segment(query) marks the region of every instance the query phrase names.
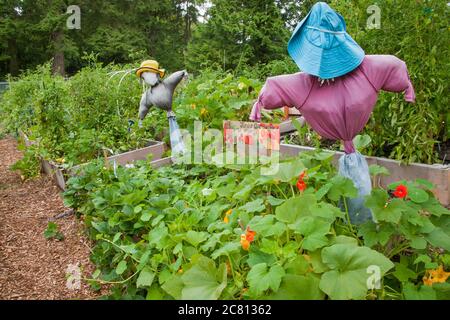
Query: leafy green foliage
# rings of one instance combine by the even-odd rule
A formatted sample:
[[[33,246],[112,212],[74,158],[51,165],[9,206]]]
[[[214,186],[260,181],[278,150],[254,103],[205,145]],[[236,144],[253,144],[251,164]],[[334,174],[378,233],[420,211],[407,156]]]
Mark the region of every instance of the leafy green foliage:
[[[266,290],[270,288],[275,292],[277,291],[280,285],[282,278],[285,274],[284,270],[281,266],[277,265],[268,268],[266,263],[260,263],[252,267],[247,276],[247,282],[248,280],[251,292],[257,296],[259,296]]]
[[[3,126],[10,132],[24,131],[36,144],[16,166],[26,178],[37,174],[38,157],[53,161],[64,167],[68,167],[110,154],[110,150],[114,153],[120,153],[145,146],[150,139],[169,142],[167,119],[162,111],[153,107],[144,122],[143,128],[138,128],[137,111],[142,90],[134,76],[128,76],[121,80],[121,76],[112,77],[111,72],[118,71],[119,67],[111,65],[104,67],[89,58],[90,64],[68,80],[51,75],[49,64],[40,67],[34,72],[28,72],[17,81],[11,83],[11,89],[4,94],[0,111]],[[213,72],[205,72],[180,87],[176,94],[174,104],[180,126],[193,132],[194,120],[202,121],[204,128],[222,129],[223,119],[246,120],[248,111],[262,84],[258,80]],[[270,115],[270,121],[277,122],[276,114]]]
[[[214,261],[205,257],[201,256],[192,259],[193,266],[181,276],[183,284],[181,299],[208,300],[217,300],[226,286],[226,279],[227,277],[225,264],[221,264],[217,270]]]
[[[45,231],[44,230],[44,235],[46,239],[50,240],[51,239],[55,239],[59,241],[61,241],[64,239],[64,235],[60,232],[57,224],[53,222],[49,222]]]
[[[360,247],[350,244],[336,244],[322,250],[322,261],[330,270],[324,273],[320,282],[320,288],[333,299],[343,300],[344,299],[362,299],[366,296],[367,288],[367,279],[368,281],[367,271],[370,266],[375,266],[379,268],[381,277],[389,270],[395,266],[390,260],[380,253],[365,247]]]
[[[190,70],[197,70],[212,66],[222,68],[226,70],[238,68],[247,65],[264,64],[282,57],[289,38],[289,31],[285,28],[283,19],[279,8],[273,0],[254,1],[232,0],[214,0],[211,7],[208,11],[209,19],[203,24],[199,24],[193,35],[193,40],[188,44],[187,57],[187,64]]]
[[[10,168],[13,170],[17,170],[21,172],[21,177],[23,180],[33,178],[39,176],[41,167],[40,162],[38,151],[35,146],[30,146],[24,150],[24,154],[23,158],[13,164]],[[23,145],[21,149],[25,148]]]
[[[21,69],[33,68],[53,58],[54,69],[61,68],[60,72],[74,73],[87,64],[83,57],[85,52],[95,54],[103,63],[128,63],[155,56],[166,69],[173,70],[181,68],[184,61],[184,52],[199,14],[197,5],[201,5],[205,1],[193,1],[179,0],[175,1],[163,0],[153,3],[144,0],[126,1],[81,0],[76,3],[81,9],[81,29],[71,30],[66,27],[68,2],[61,0],[48,1],[44,0],[32,1],[3,0],[1,7],[0,36],[1,40],[0,49],[0,79],[9,73],[16,77]]]
[[[126,297],[156,299],[277,299],[394,299],[413,298],[416,287],[428,269],[443,265],[445,260],[435,252],[448,252],[443,235],[448,233],[448,211],[440,206],[430,192],[427,202],[415,202],[409,199],[390,199],[386,190],[377,188],[366,199],[378,220],[359,226],[348,226],[344,213],[338,206],[340,198],[354,195],[354,185],[335,176],[336,172],[329,167],[330,158],[320,151],[305,153],[284,163],[307,171],[308,189],[302,193],[291,189],[292,181],[259,175],[258,166],[246,165],[231,168],[202,165],[165,167],[154,170],[144,162],[138,162],[134,168],[118,168],[115,175],[98,160],[85,167],[84,176],[72,177],[64,195],[66,204],[82,214],[91,239],[96,242],[91,259],[101,271],[95,281],[115,282],[109,298],[118,299]],[[374,265],[380,269],[380,289],[369,289],[367,284]],[[247,252],[239,242],[247,227],[256,232]],[[440,291],[434,286],[420,290],[433,293],[436,297],[445,295],[445,290]],[[330,187],[319,200],[314,191],[328,184]],[[252,190],[244,197],[235,197],[244,190]],[[227,223],[223,219],[231,208]],[[415,182],[403,182],[418,187]],[[425,189],[428,182],[420,181]]]

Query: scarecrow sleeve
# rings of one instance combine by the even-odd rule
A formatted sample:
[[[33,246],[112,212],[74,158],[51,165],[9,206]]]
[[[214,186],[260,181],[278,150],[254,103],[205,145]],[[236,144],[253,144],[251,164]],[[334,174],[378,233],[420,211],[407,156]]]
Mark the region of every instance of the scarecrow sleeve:
[[[283,75],[268,78],[260,92],[258,98],[253,107],[249,118],[253,121],[261,121],[261,108],[268,109],[274,109],[286,106],[290,107],[301,106],[306,98],[309,91],[310,81],[305,73],[295,73],[297,74]]]
[[[185,70],[181,70],[183,71],[178,71],[173,73],[169,76],[163,81],[167,86],[169,86],[172,91],[175,89],[175,88],[187,73]]]
[[[415,92],[409,76],[408,70],[405,62],[395,56],[389,55],[378,55],[376,56],[368,56],[370,64],[364,65],[364,70],[373,85],[377,91],[382,90],[393,92],[404,92],[404,97],[407,102],[415,102]]]

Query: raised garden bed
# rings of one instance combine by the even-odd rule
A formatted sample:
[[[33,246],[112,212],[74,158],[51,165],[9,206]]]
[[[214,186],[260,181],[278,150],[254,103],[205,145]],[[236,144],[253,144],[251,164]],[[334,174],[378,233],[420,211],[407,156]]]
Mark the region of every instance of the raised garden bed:
[[[450,206],[450,166],[437,164],[431,165],[416,163],[407,165],[402,164],[398,161],[385,158],[366,156],[366,159],[369,165],[378,165],[386,168],[390,171],[390,176],[377,176],[376,184],[385,188],[390,183],[401,180],[427,179],[435,185],[434,193],[438,200],[445,206]],[[316,148],[285,144],[280,144],[280,153],[282,157],[295,156],[301,152],[312,151]],[[173,164],[173,159],[170,157],[155,160],[151,163],[154,168]],[[338,165],[338,159],[345,153],[341,152],[329,151],[334,153],[334,157],[333,164]]]
[[[280,135],[286,134],[292,132],[297,130],[293,124],[293,121],[297,121],[301,127],[302,126],[305,124],[305,120],[303,117],[299,117],[297,118],[293,118],[280,123]]]
[[[433,183],[436,187],[433,191],[439,201],[445,206],[450,206],[450,166],[438,164],[430,165],[417,163],[413,163],[408,165],[402,164],[398,161],[385,158],[366,156],[366,159],[369,165],[375,164],[386,168],[390,171],[390,176],[378,176],[376,183],[385,188],[391,182],[402,180],[426,179]],[[316,148],[286,144],[280,144],[280,153],[284,156],[295,156],[302,152],[314,150]],[[329,151],[334,153],[334,164],[337,165],[338,159],[345,153],[334,151]]]
[[[413,163],[408,165],[403,164],[399,161],[378,157],[367,156],[366,158],[369,165],[376,164],[386,168],[390,171],[390,176],[378,176],[376,184],[385,187],[392,182],[402,180],[426,179],[433,183],[436,187],[433,191],[439,201],[445,206],[450,206],[450,165],[444,165],[438,164],[430,165],[417,163]],[[132,163],[137,160],[145,160],[150,153],[153,154],[151,165],[156,168],[166,165],[171,165],[173,161],[172,157],[162,158],[163,153],[166,149],[166,145],[162,142],[154,141],[149,141],[150,145],[144,148],[139,149],[112,156],[107,158],[112,165],[124,165]],[[47,174],[53,176],[56,184],[64,191],[67,179],[70,175],[67,171],[60,166],[50,161],[42,160],[42,169]],[[296,156],[300,152],[311,151],[316,148],[287,144],[280,144],[280,154],[283,156]],[[284,133],[296,128],[292,124],[292,120],[288,120],[280,124],[280,133]],[[334,153],[334,164],[337,165],[338,158],[345,153],[337,151],[329,151]],[[19,133],[25,142],[26,147],[33,144],[24,133]],[[72,172],[84,164],[72,168]],[[300,124],[302,124],[302,118],[299,118]]]
[[[166,146],[164,142],[150,140],[147,147],[146,147],[107,157],[107,159],[111,165],[122,165],[131,164],[136,161],[141,160],[146,160],[149,155],[152,154],[152,160],[160,160],[166,149]],[[55,182],[62,190],[66,190],[66,180],[86,164],[82,164],[72,167],[69,171],[50,161],[42,160],[42,166],[45,173],[49,175],[53,176]]]
[[[24,132],[20,131],[18,133],[19,137],[23,140],[26,147],[30,147],[32,145],[36,144],[36,141],[34,141],[30,140],[26,134]]]
[[[111,165],[122,165],[131,164],[138,160],[146,160],[150,153],[152,156],[152,161],[160,159],[166,150],[166,146],[164,142],[149,140],[146,147],[107,157],[107,159]],[[67,179],[71,176],[83,166],[87,164],[82,164],[75,166],[70,169],[66,169],[50,160],[41,159],[41,168],[44,173],[52,177],[60,189],[65,190]],[[19,134],[27,147],[33,145],[35,142],[28,139],[27,135],[21,131]]]

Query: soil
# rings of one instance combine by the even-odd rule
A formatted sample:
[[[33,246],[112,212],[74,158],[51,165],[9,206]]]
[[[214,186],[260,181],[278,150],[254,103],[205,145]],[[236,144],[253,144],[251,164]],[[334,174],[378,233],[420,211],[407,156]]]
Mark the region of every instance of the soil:
[[[91,244],[83,233],[83,223],[74,215],[70,215],[55,221],[64,237],[62,241],[45,239],[44,232],[50,219],[58,214],[67,210],[64,206],[60,195],[60,191],[48,177],[44,176],[28,181],[22,181],[20,174],[9,169],[11,165],[22,157],[13,138],[5,138],[0,141],[0,299],[16,300],[29,299],[93,299],[99,297],[101,293],[92,291],[87,284],[82,281],[79,288],[68,289],[67,269],[70,264],[80,266],[84,277],[89,276],[94,269],[89,260]]]
[[[441,159],[442,160],[444,164],[450,164],[450,139],[445,142],[437,144],[437,146],[436,148],[439,155],[439,159]]]

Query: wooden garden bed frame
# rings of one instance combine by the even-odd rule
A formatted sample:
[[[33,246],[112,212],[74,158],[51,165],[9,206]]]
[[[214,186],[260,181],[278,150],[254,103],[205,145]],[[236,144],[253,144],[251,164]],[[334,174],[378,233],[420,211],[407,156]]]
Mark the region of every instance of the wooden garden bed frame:
[[[402,164],[398,161],[385,158],[366,156],[366,159],[369,165],[375,164],[386,168],[390,171],[390,176],[377,175],[375,184],[385,188],[390,183],[401,180],[408,180],[413,181],[416,179],[425,179],[431,182],[436,186],[433,192],[442,205],[449,207],[450,203],[450,166],[437,164],[431,165],[416,163],[406,165]],[[296,156],[300,153],[315,150],[315,148],[288,144],[280,144],[280,153],[282,158]],[[174,164],[172,157],[167,157],[151,162],[152,167],[156,168]],[[338,159],[345,153],[326,150],[334,154],[333,164],[338,165]]]
[[[111,156],[106,158],[111,165],[122,165],[131,164],[139,160],[146,160],[151,153],[152,155],[152,161],[161,159],[167,148],[165,143],[160,141],[149,140],[146,147]],[[50,160],[41,159],[41,168],[44,173],[52,177],[57,186],[62,190],[66,190],[66,183],[68,178],[88,163],[85,163],[75,166],[68,170]],[[37,142],[29,140],[26,134],[22,132],[19,132],[20,137],[24,140],[25,146],[29,147]]]
[[[418,163],[414,163],[406,165],[398,161],[380,157],[365,156],[366,159],[369,165],[375,164],[387,168],[391,172],[389,176],[378,175],[375,183],[380,186],[386,188],[387,185],[393,182],[401,180],[408,180],[413,181],[416,179],[425,179],[431,182],[436,186],[433,192],[438,200],[445,206],[450,206],[450,166],[446,165],[436,164],[430,165]],[[284,156],[295,156],[302,152],[315,150],[315,148],[288,144],[280,144],[280,153]],[[333,164],[337,165],[339,158],[345,153],[327,150],[325,150],[334,153]]]
[[[439,201],[445,206],[450,206],[450,166],[446,165],[436,164],[430,165],[418,163],[414,163],[406,165],[398,161],[385,158],[366,156],[367,161],[369,165],[376,164],[386,168],[390,171],[390,176],[378,176],[375,183],[382,187],[386,187],[389,183],[400,180],[405,180],[426,179],[433,183],[436,187],[433,191]],[[151,165],[156,168],[167,165],[171,165],[173,161],[172,157],[161,158],[166,149],[165,143],[157,141],[151,141],[152,145],[139,149],[112,156],[107,158],[111,164],[116,164],[121,165],[130,164],[138,160],[145,160],[150,153],[153,154]],[[64,191],[66,186],[66,181],[70,174],[64,169],[50,161],[42,160],[42,168],[45,173],[52,176],[59,187]],[[280,153],[282,157],[295,156],[302,152],[315,150],[315,148],[303,146],[287,144],[280,144]],[[290,132],[291,128],[295,129],[290,121],[286,121],[280,127],[280,133]],[[337,165],[338,160],[344,152],[328,151],[334,153],[334,164]],[[27,146],[34,144],[22,132],[21,134]],[[72,168],[72,172],[85,164]],[[299,118],[301,125],[303,119]]]

